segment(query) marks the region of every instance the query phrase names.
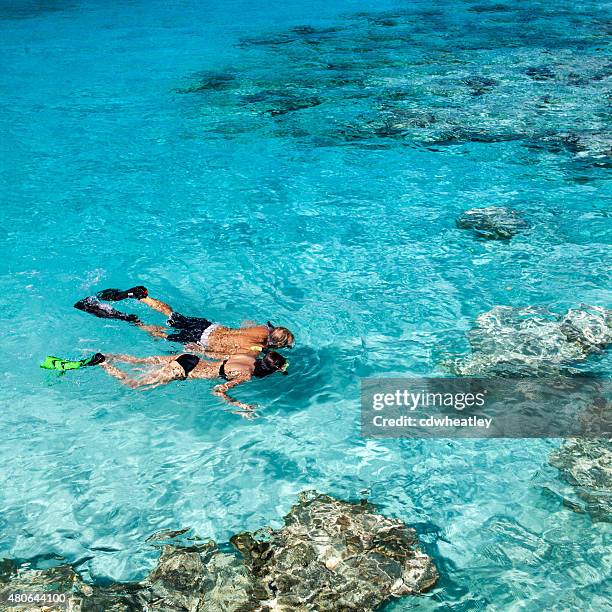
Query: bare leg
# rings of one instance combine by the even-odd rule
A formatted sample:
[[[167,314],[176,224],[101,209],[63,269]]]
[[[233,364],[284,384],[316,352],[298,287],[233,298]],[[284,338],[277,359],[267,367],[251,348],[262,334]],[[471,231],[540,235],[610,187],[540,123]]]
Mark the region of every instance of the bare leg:
[[[99,365],[107,372],[107,373],[116,378],[121,382],[127,386],[135,389],[138,385],[138,381],[129,377],[125,372],[112,365],[105,361]]]
[[[145,297],[140,300],[140,302],[144,303],[153,309],[169,317],[172,314],[173,310],[169,305],[159,300],[149,297]]]
[[[163,314],[168,317],[172,314],[173,310],[169,305],[159,300],[150,297],[146,297],[139,300],[140,302],[144,303],[153,309]],[[145,324],[141,322],[137,322],[136,325],[141,329],[155,338],[167,338],[168,334],[166,328],[162,326]]]
[[[171,381],[176,379],[176,376],[172,373],[164,369],[158,370],[157,372],[141,378],[137,380],[129,377],[127,373],[112,365],[106,362],[99,364],[111,375],[127,386],[133,389],[140,387],[148,386],[150,388],[156,387],[160,385],[166,384]]]
[[[137,357],[125,354],[107,354],[105,356],[108,361],[118,361],[127,363],[142,364],[165,364],[170,362],[176,360],[176,356],[161,356],[141,357]]]
[[[168,334],[166,328],[161,326],[145,324],[141,322],[137,322],[139,323],[135,323],[137,327],[148,333],[155,338],[167,338]]]

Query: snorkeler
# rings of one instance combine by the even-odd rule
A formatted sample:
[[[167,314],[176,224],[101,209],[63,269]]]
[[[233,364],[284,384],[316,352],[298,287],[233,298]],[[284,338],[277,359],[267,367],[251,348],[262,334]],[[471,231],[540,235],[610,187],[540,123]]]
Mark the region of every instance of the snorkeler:
[[[202,352],[219,357],[239,354],[256,355],[267,349],[291,348],[295,338],[287,328],[274,326],[270,321],[265,325],[258,325],[237,329],[222,326],[205,318],[184,316],[174,311],[168,304],[148,296],[148,290],[142,286],[137,286],[127,290],[107,289],[99,292],[94,296],[85,298],[73,305],[77,308],[101,318],[113,318],[130,322],[157,338],[165,338],[170,341],[184,344],[191,351]],[[144,324],[136,315],[122,313],[101,301],[119,301],[128,298],[136,299],[168,317],[167,326],[177,331],[173,332],[161,326]]]
[[[228,390],[254,378],[263,378],[277,372],[286,375],[289,363],[283,356],[273,351],[263,353],[263,357],[257,358],[247,355],[234,355],[222,361],[214,361],[203,359],[191,354],[184,354],[177,356],[136,357],[123,354],[105,354],[97,353],[89,358],[73,361],[50,356],[46,358],[41,367],[63,371],[99,365],[109,374],[133,389],[141,387],[153,388],[176,380],[221,378],[227,382],[214,387],[213,393],[233,406],[249,411],[253,410],[254,406],[236,400],[227,395]],[[154,366],[152,371],[138,378],[131,378],[128,374],[111,363],[120,362]]]

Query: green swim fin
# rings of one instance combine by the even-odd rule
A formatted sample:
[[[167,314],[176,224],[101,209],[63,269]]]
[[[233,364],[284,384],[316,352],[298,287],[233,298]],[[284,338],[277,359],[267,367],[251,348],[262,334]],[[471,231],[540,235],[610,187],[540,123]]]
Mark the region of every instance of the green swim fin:
[[[78,369],[82,367],[96,365],[103,362],[105,360],[103,355],[99,353],[93,354],[93,356],[79,360],[68,360],[53,356],[47,356],[40,367],[46,369],[64,371]]]

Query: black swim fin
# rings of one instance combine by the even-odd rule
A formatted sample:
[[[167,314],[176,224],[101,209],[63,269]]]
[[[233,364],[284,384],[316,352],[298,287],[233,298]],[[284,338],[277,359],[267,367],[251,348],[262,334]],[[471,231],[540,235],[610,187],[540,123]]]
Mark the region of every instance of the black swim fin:
[[[136,286],[124,291],[117,289],[106,289],[101,291],[96,294],[96,297],[102,300],[109,301],[118,301],[129,298],[142,299],[148,296],[148,290],[143,286]]]
[[[114,319],[135,323],[140,322],[139,318],[133,314],[126,314],[116,310],[107,304],[102,304],[96,297],[90,296],[81,300],[74,304],[75,308],[93,315],[99,318]]]

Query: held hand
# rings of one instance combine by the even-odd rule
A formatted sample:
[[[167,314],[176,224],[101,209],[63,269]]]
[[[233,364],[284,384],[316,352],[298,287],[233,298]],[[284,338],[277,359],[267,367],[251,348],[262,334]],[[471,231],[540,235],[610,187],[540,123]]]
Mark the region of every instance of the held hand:
[[[237,411],[231,411],[232,414],[235,414],[240,416],[245,419],[249,420],[253,420],[258,417],[257,413],[256,413],[252,410],[244,410],[240,411],[236,410]]]

